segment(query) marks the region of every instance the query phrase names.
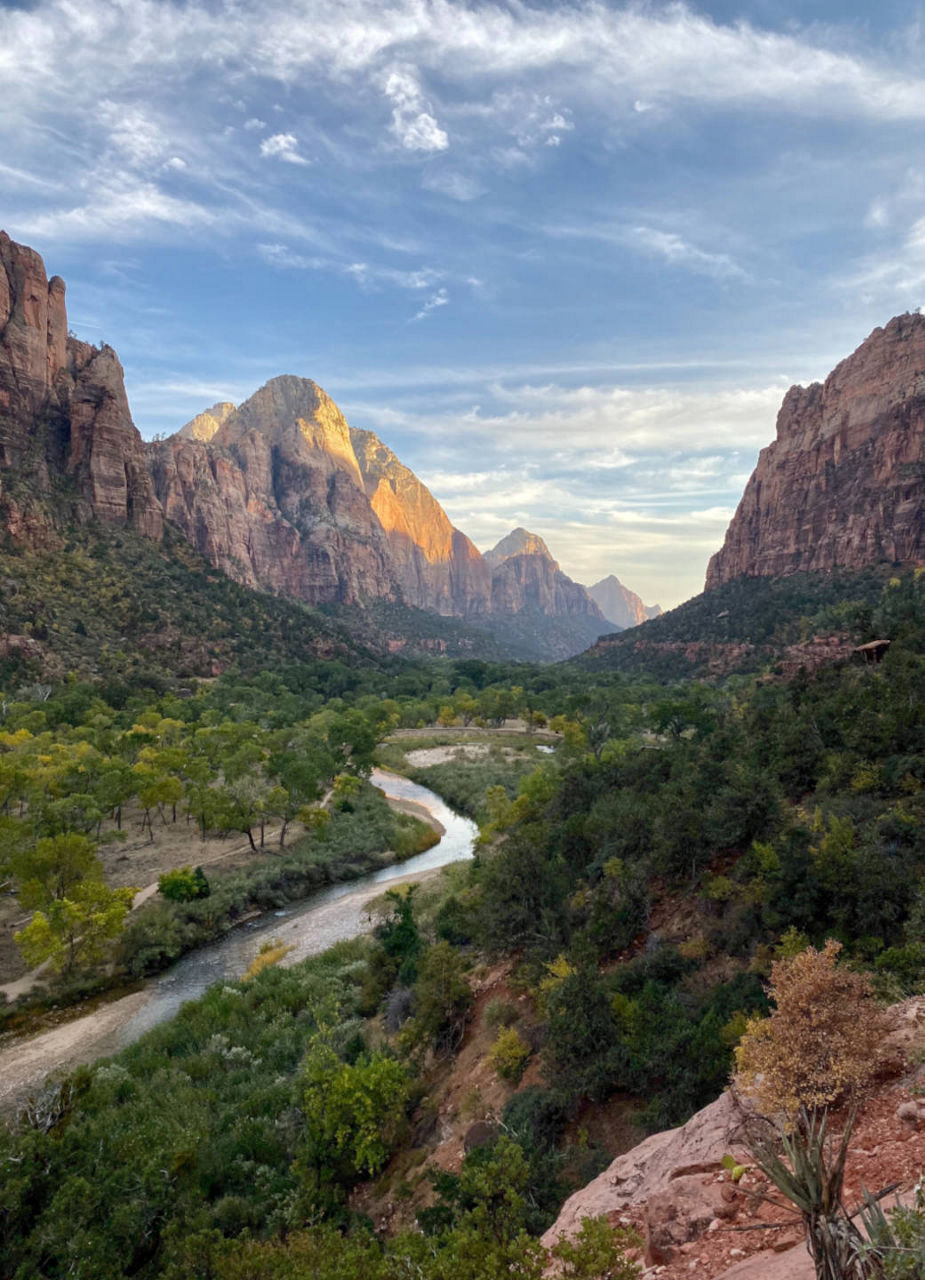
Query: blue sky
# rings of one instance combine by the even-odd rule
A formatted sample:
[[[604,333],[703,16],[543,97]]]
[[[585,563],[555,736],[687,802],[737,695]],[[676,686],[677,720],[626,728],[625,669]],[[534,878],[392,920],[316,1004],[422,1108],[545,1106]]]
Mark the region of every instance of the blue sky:
[[[568,574],[588,583],[612,571],[647,600],[672,605],[697,592],[788,385],[822,377],[878,324],[925,301],[925,10],[918,4],[802,3],[463,3],[458,0],[275,0],[232,3],[228,0],[0,0],[0,225],[44,254],[48,269],[67,279],[70,325],[84,338],[112,343],[125,364],[130,401],[143,435],[172,431],[215,399],[241,400],[277,372],[314,377],[358,426],[373,429],[428,483],[458,525],[485,549],[518,524],[542,534]]]

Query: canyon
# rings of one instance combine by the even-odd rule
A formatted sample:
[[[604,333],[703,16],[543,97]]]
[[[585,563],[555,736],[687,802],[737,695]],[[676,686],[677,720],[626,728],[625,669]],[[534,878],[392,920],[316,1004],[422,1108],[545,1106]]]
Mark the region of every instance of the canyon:
[[[564,620],[551,656],[569,656],[612,628],[585,588],[566,577],[540,538],[518,529],[486,556],[450,520],[430,491],[373,432],[351,427],[333,400],[311,380],[290,375],[273,378],[240,405],[222,401],[201,412],[172,436],[145,445],[131,417],[120,362],[111,347],[94,348],[68,334],[64,282],[48,276],[38,252],[0,237],[0,493],[3,526],[14,539],[34,549],[59,545],[69,522],[127,525],[149,540],[161,540],[166,519],[212,565],[245,586],[324,606],[362,606],[381,601],[475,622],[510,639],[509,626],[541,632],[547,620]]]

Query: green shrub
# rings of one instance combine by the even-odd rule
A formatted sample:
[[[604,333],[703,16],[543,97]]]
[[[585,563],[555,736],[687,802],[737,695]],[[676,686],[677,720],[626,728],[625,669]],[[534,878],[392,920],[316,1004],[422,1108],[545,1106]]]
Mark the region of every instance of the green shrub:
[[[489,1053],[488,1058],[490,1065],[502,1079],[515,1084],[520,1080],[530,1055],[530,1047],[513,1026],[500,1031]]]
[[[190,865],[167,872],[158,878],[158,889],[162,896],[169,901],[186,902],[209,897],[212,890],[201,867],[197,867],[194,872]]]

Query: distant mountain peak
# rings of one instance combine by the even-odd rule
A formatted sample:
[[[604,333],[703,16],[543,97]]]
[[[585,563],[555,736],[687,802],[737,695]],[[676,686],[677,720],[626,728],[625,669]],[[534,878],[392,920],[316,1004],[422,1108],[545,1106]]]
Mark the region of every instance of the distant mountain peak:
[[[496,546],[485,554],[484,558],[493,567],[516,556],[527,555],[541,556],[558,567],[545,542],[539,535],[530,532],[522,527],[518,527],[499,541]]]
[[[616,576],[611,574],[587,589],[588,593],[597,604],[606,618],[616,626],[623,628],[634,627],[650,619],[661,615],[663,609],[657,604],[647,607],[638,595],[622,584]]]
[[[235,411],[236,407],[233,402],[218,402],[210,408],[201,412],[180,428],[177,433],[180,437],[207,443],[211,440],[227,418]]]

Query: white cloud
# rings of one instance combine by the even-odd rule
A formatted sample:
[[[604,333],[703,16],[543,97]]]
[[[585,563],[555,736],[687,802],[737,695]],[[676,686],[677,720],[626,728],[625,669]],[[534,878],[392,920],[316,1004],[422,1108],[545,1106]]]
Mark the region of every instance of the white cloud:
[[[104,182],[98,175],[85,202],[70,208],[39,213],[21,218],[16,223],[18,234],[63,241],[105,238],[127,240],[161,234],[168,229],[200,230],[216,223],[217,215],[194,202],[175,198],[160,190],[154,183],[134,181],[129,175],[115,175]]]
[[[247,120],[243,127],[247,131],[259,131],[265,129],[267,126],[265,121],[257,117],[252,117]]]
[[[393,104],[391,131],[404,149],[414,151],[435,152],[447,149],[450,143],[446,132],[440,128],[433,114],[428,110],[419,84],[413,74],[404,70],[392,70],[386,76],[384,84],[385,95]]]
[[[343,261],[318,255],[307,255],[291,251],[287,245],[276,243],[262,243],[257,246],[258,253],[269,264],[280,269],[301,270],[320,270],[331,271],[348,277],[364,288],[371,289],[387,284],[406,290],[417,291],[433,287],[444,275],[441,271],[426,267],[410,270],[405,270],[377,264]]]
[[[135,106],[128,107],[113,101],[105,100],[99,106],[99,118],[108,132],[110,143],[132,167],[147,168],[160,161],[167,146],[167,141],[161,128],[145,111]]]
[[[311,163],[298,152],[298,139],[293,133],[279,133],[271,136],[263,140],[260,145],[260,153],[263,158],[275,158],[288,163],[299,165],[306,165]]]
[[[670,264],[683,266],[697,272],[723,278],[748,279],[746,274],[728,254],[705,251],[687,241],[678,234],[638,225],[627,232],[627,239],[629,243],[662,258]]]
[[[448,304],[450,300],[448,292],[446,288],[440,288],[426,300],[420,310],[416,313],[412,319],[416,321],[422,320],[435,310]]]

